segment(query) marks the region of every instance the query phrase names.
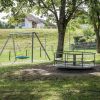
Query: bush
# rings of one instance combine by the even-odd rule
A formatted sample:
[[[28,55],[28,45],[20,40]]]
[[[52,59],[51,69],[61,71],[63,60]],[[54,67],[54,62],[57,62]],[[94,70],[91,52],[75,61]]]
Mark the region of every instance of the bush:
[[[79,39],[79,42],[86,42],[86,38],[84,37],[83,37]]]
[[[83,32],[84,36],[88,39],[93,38],[95,34],[91,29],[87,29],[83,30]]]
[[[76,36],[75,38],[74,36],[74,41],[75,43],[79,42],[80,38],[82,38],[82,36]]]

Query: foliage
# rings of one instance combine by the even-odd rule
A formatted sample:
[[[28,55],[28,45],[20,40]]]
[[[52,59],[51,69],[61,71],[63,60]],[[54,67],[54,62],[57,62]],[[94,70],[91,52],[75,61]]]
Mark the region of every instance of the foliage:
[[[16,25],[21,23],[24,22],[25,14],[19,14],[17,15],[15,16],[17,17],[11,16],[13,17],[9,17],[9,19],[8,23],[15,26]]]
[[[95,41],[96,37],[95,39],[95,33],[91,30],[93,29],[88,28],[88,29],[83,30],[83,33],[86,38],[87,41]]]
[[[5,29],[14,28],[14,26],[10,24],[4,22],[0,22],[0,29]]]
[[[31,7],[31,12],[32,10],[43,16],[47,16],[48,17],[50,22],[55,22],[57,24],[59,37],[58,36],[58,41],[57,52],[62,51],[63,51],[64,45],[64,40],[66,29],[67,26],[71,19],[76,16],[76,15],[82,11],[82,7],[80,6],[85,2],[82,0],[60,0],[62,1],[56,0],[57,1],[53,0],[33,0],[35,1],[31,0],[16,0],[12,2],[14,2],[17,4],[15,6],[14,3],[13,4],[11,8],[12,15],[13,15],[15,19],[18,14],[19,13],[23,13],[23,10],[25,13],[25,11],[29,13],[29,9],[27,9]],[[59,56],[58,54],[57,56]]]
[[[84,37],[83,37],[79,39],[79,42],[86,42],[86,38]]]
[[[100,53],[100,0],[86,0],[86,2],[89,8],[89,15],[91,20],[92,26],[93,24],[95,35],[96,33],[97,45],[97,52]]]

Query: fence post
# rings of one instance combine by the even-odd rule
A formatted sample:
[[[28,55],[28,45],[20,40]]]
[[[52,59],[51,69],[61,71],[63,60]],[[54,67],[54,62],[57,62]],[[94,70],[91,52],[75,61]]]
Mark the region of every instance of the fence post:
[[[9,62],[11,59],[11,51],[9,51]]]
[[[26,57],[28,55],[27,48],[26,50]]]
[[[41,50],[41,46],[40,48],[40,58],[42,54]]]
[[[84,55],[82,51],[82,68],[83,66],[83,61],[84,63],[83,59],[84,61],[83,55]]]

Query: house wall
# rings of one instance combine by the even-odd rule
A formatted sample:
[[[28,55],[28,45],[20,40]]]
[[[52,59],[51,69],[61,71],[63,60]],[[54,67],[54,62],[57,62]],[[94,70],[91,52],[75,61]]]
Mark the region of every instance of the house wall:
[[[30,21],[25,18],[25,27],[23,28],[32,28],[32,21]]]
[[[45,27],[44,23],[38,23],[38,24],[34,26],[32,22],[32,21],[27,20],[27,18],[25,18],[25,23],[24,21],[25,25],[21,27],[24,28],[34,28],[32,27],[37,28],[44,28]]]
[[[37,28],[44,28],[45,25],[42,23],[38,23],[37,26]]]

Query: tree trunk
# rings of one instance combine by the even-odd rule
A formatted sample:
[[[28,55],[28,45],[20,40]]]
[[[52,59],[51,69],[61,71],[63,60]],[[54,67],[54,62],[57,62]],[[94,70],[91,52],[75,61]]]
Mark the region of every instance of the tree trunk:
[[[60,58],[64,55],[60,54],[59,53],[63,52],[64,46],[64,41],[65,33],[67,25],[67,24],[69,20],[67,22],[66,17],[66,9],[65,11],[66,5],[66,0],[61,0],[61,5],[60,9],[59,20],[57,21],[58,31],[58,42],[57,51],[56,58]]]
[[[95,24],[94,25],[94,32],[95,30],[97,40],[96,41],[97,53],[100,53],[100,27],[99,29],[100,25],[99,27],[100,23],[98,26]]]
[[[100,53],[100,38],[98,38],[97,41],[97,53]]]
[[[64,48],[64,40],[66,28],[67,27],[63,25],[65,24],[60,25],[62,24],[58,25],[58,40],[57,51],[56,58],[60,58],[64,55],[60,54],[58,53],[62,53]]]

